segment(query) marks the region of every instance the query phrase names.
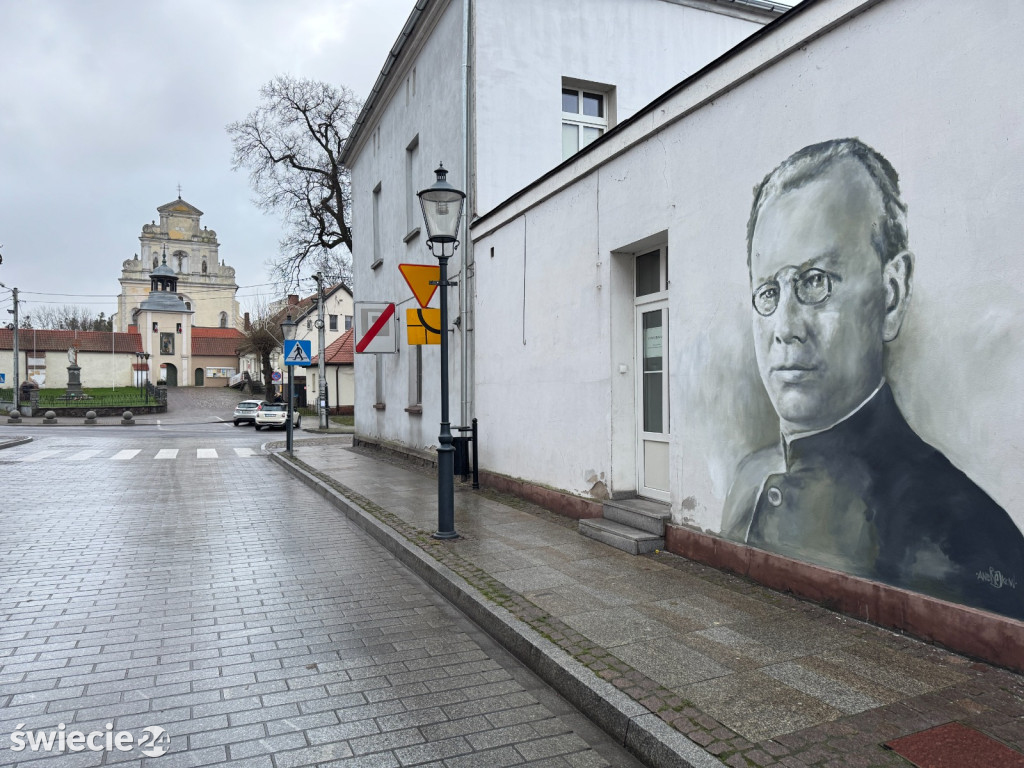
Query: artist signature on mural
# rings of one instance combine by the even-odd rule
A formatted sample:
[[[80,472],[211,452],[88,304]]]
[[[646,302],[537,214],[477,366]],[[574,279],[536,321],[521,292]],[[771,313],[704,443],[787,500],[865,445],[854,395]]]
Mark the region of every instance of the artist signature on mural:
[[[988,571],[978,571],[976,575],[978,580],[985,582],[997,589],[1005,587],[1015,589],[1017,585],[1016,579],[1005,576],[1000,571],[990,567]]]

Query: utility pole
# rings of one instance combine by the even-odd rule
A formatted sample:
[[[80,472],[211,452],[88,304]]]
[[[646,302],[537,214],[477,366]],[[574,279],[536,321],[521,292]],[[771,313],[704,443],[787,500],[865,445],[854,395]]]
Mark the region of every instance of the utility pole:
[[[7,311],[13,315],[13,352],[14,356],[13,365],[13,393],[14,407],[20,411],[19,374],[19,325],[18,302],[18,288],[12,288],[13,304],[13,308]],[[0,286],[5,287],[2,282]]]
[[[318,395],[319,429],[324,430],[328,429],[327,395],[325,350],[324,291],[322,272],[318,272],[315,278],[318,286],[318,319],[316,324],[318,329],[318,345],[319,349],[318,362]]]

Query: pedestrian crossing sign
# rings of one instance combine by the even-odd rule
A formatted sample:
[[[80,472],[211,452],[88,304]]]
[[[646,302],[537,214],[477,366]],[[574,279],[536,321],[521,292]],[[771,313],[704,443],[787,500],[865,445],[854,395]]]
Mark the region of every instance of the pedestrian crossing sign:
[[[311,366],[311,340],[294,340],[290,341],[286,340],[284,343],[284,349],[285,365],[300,366]]]

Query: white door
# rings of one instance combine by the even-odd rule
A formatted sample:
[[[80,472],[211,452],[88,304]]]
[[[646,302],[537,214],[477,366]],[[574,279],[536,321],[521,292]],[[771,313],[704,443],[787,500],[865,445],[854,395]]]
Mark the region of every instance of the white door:
[[[669,443],[670,439],[668,348],[668,301],[662,300],[636,305],[636,390],[638,440],[637,445],[638,495],[662,501],[669,501]]]

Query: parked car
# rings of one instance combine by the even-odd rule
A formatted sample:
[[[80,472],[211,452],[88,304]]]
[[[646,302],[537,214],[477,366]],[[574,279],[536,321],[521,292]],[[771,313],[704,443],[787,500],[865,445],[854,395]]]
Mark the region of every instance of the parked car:
[[[243,423],[254,423],[255,419],[256,413],[260,405],[265,403],[261,400],[245,400],[238,403],[235,408],[233,415],[233,423],[236,427]]]
[[[256,430],[261,430],[264,426],[269,427],[285,427],[287,423],[287,419],[288,407],[286,403],[272,403],[264,402],[257,408],[254,421]],[[301,415],[297,410],[293,410],[292,417],[292,423],[294,428],[300,427],[301,423]]]

